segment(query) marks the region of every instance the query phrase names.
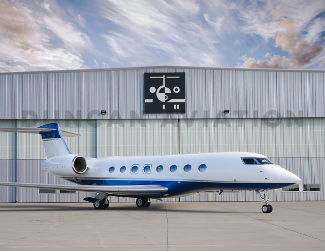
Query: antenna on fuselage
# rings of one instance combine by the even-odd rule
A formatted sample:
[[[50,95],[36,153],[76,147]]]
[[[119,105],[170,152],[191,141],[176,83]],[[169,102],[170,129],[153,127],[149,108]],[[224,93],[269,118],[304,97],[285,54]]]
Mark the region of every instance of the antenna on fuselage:
[[[186,149],[187,154],[190,154],[190,152]]]

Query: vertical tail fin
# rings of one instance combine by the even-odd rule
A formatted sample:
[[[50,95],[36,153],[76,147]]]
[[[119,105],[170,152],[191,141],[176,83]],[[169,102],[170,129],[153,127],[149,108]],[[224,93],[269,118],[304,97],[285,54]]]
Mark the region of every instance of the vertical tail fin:
[[[51,123],[35,128],[0,128],[0,132],[13,132],[22,133],[41,134],[46,154],[48,159],[53,157],[71,154],[71,153],[62,137],[62,135],[70,137],[79,136],[79,134],[71,133],[72,132],[61,131],[57,123]]]
[[[42,137],[43,142],[46,154],[46,155],[48,159],[53,157],[71,154],[71,153],[66,144],[61,134],[60,128],[58,124],[56,123],[52,123],[37,127],[40,129],[52,129],[52,131],[42,131],[39,133]]]

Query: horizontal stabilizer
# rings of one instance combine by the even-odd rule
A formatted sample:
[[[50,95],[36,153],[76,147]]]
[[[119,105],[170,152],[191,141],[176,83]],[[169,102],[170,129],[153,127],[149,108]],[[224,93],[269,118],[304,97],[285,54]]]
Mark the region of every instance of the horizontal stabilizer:
[[[140,185],[118,186],[108,186],[86,185],[60,185],[42,184],[22,183],[4,182],[0,182],[0,186],[20,187],[35,188],[49,189],[60,190],[77,191],[94,192],[98,192],[96,193],[102,192],[120,196],[127,195],[142,195],[158,193],[162,193],[168,191],[167,187],[156,185]]]
[[[62,130],[60,130],[62,136],[69,137],[73,137],[80,136],[82,135],[78,134]]]
[[[0,128],[0,132],[11,132],[24,133],[39,134],[42,132],[52,132],[56,130],[57,129],[45,128]],[[62,136],[71,137],[81,136],[78,134],[69,132],[61,130],[60,131]]]

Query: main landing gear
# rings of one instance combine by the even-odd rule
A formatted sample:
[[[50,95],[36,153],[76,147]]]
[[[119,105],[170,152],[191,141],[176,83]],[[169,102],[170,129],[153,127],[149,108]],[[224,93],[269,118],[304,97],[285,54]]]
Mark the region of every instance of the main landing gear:
[[[273,207],[272,206],[268,204],[269,198],[268,200],[267,191],[265,190],[256,190],[256,191],[258,194],[261,200],[261,201],[265,203],[265,205],[263,205],[261,209],[263,213],[271,213],[273,211]]]
[[[148,198],[137,198],[136,203],[137,207],[141,208],[144,207],[149,207],[151,202],[150,203],[150,199]]]
[[[105,195],[103,199],[99,200],[96,200],[93,204],[93,205],[96,210],[99,209],[108,209],[109,207],[109,201],[107,197],[107,195]]]

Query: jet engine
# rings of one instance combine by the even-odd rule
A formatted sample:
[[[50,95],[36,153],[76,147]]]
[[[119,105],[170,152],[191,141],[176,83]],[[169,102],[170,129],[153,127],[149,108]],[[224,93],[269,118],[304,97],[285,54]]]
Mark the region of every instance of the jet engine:
[[[87,168],[87,163],[85,158],[80,156],[76,156],[72,161],[72,167],[73,171],[77,174],[82,174],[86,172]]]

